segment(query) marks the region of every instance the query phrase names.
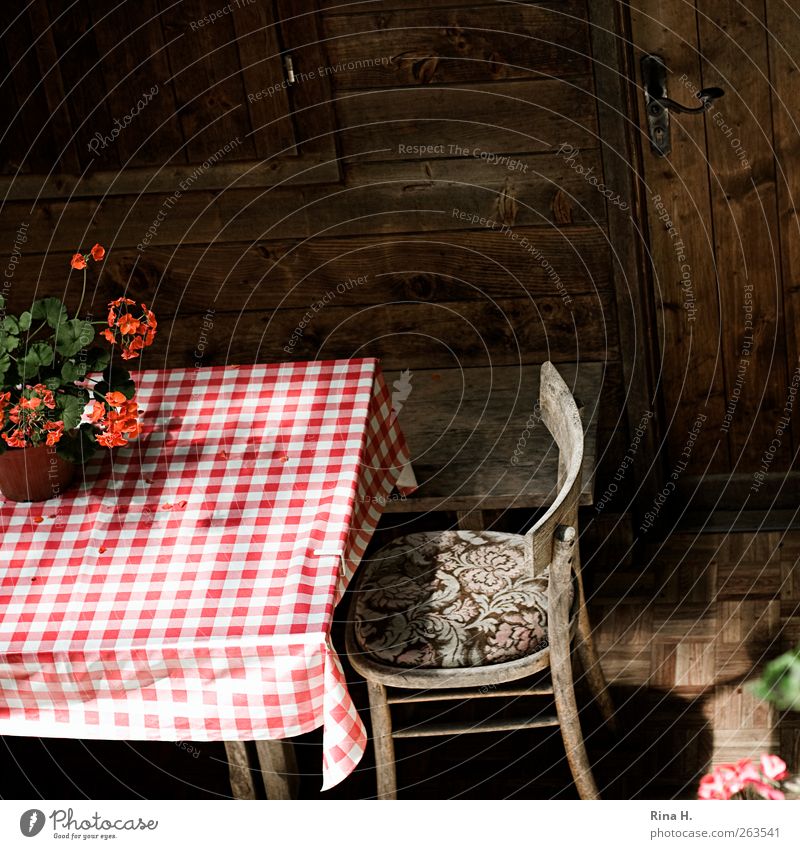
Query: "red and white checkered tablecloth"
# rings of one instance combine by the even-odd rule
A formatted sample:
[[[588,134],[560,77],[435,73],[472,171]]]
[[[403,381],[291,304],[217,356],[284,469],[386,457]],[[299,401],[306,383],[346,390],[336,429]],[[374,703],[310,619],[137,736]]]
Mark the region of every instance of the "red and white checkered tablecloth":
[[[86,466],[84,483],[54,500],[38,504],[0,503],[0,734],[85,738],[175,740],[284,739],[324,725],[324,790],[350,774],[364,752],[366,733],[347,691],[341,665],[328,637],[334,609],[365,550],[385,504],[409,459],[376,359],[338,361],[140,372],[138,397],[145,427],[138,441]]]

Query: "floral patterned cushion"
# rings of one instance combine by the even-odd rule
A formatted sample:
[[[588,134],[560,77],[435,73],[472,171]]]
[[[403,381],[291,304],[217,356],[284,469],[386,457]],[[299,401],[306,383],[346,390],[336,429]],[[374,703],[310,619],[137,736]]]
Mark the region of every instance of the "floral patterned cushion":
[[[417,533],[400,538],[379,551],[367,564],[355,598],[355,632],[359,647],[380,661],[404,667],[459,668],[506,662],[541,651],[547,647],[547,573],[533,578],[525,565],[523,536],[493,532],[450,531],[441,533]]]

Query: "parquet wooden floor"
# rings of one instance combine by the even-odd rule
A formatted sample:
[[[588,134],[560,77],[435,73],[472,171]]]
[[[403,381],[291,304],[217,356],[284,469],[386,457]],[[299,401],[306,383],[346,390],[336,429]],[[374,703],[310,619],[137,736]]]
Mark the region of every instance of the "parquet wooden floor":
[[[772,533],[682,534],[642,550],[634,563],[607,570],[599,551],[594,557],[598,568],[591,574],[593,623],[605,673],[613,684],[655,689],[702,705],[702,718],[711,730],[712,763],[736,760],[769,750],[780,753],[795,771],[800,769],[800,714],[782,716],[752,694],[749,684],[767,660],[800,642],[800,532]]]
[[[800,641],[800,533],[677,534],[661,545],[631,548],[624,534],[610,532],[614,518],[583,516],[581,548],[597,643],[619,712],[623,732],[614,739],[601,726],[591,705],[581,713],[588,747],[605,798],[660,798],[693,797],[699,776],[714,762],[737,760],[768,750],[781,754],[795,772],[800,771],[800,714],[781,716],[753,696],[748,685],[765,661]],[[225,757],[220,745],[135,744],[3,738],[0,742],[0,796],[7,798],[130,798],[216,798],[229,795]],[[551,798],[575,795],[557,730],[398,742],[400,795],[409,798]],[[296,739],[303,797],[320,797],[321,734],[317,732]],[[328,798],[364,798],[374,794],[374,766],[370,749],[352,777],[324,796]],[[368,723],[366,691],[353,673],[348,673],[357,705]],[[503,530],[519,530],[520,517],[504,516],[494,527]],[[440,516],[416,524],[442,528]],[[378,545],[397,532],[388,529],[375,541]],[[333,635],[342,646],[340,622]]]

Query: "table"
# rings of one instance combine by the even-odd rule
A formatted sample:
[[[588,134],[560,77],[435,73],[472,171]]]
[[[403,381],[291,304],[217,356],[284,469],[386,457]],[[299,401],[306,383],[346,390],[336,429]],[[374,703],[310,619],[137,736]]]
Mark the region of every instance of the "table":
[[[398,481],[404,492],[414,487],[405,444],[392,410],[391,397],[375,359],[140,372],[137,378],[144,428],[138,441],[88,465],[81,486],[41,505],[0,502],[0,734],[131,740],[272,740],[295,736],[323,725],[323,790],[349,775],[363,753],[367,735],[347,691],[340,662],[328,639],[332,615]]]

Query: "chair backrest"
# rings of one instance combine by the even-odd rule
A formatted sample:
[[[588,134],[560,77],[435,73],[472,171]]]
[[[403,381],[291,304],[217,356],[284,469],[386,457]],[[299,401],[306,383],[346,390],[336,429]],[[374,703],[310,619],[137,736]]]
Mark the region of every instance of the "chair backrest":
[[[541,574],[550,562],[553,550],[553,537],[558,525],[573,526],[577,534],[577,510],[581,487],[581,474],[584,448],[583,427],[576,403],[568,387],[552,363],[548,361],[541,365],[539,402],[542,420],[556,442],[559,453],[557,494],[553,503],[546,512],[526,534],[526,556],[529,567],[534,575]]]

